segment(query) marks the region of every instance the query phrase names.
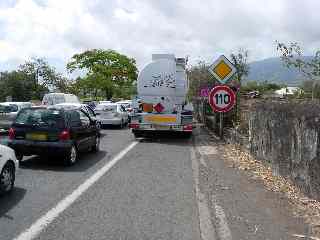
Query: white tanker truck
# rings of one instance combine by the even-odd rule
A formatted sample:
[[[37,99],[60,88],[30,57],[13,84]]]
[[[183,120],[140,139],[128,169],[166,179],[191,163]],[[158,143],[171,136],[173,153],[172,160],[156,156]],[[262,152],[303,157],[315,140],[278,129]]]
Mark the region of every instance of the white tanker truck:
[[[188,108],[189,104],[185,101],[189,86],[186,71],[186,58],[175,58],[175,56],[171,54],[152,54],[152,62],[146,65],[139,74],[137,82],[137,90],[138,94],[133,101],[134,113],[131,117],[131,122],[129,126],[136,137],[139,137],[147,132],[154,131],[183,132],[190,137],[193,128],[192,123],[192,109]]]

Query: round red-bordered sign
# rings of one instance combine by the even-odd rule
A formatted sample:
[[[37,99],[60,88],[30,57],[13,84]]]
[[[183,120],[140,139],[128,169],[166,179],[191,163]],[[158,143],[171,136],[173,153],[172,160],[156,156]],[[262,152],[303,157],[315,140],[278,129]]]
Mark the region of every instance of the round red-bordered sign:
[[[236,96],[233,90],[229,87],[225,85],[220,85],[215,87],[210,91],[209,96],[209,103],[213,110],[213,111],[218,112],[222,112],[224,113],[230,111],[234,106],[236,102]]]

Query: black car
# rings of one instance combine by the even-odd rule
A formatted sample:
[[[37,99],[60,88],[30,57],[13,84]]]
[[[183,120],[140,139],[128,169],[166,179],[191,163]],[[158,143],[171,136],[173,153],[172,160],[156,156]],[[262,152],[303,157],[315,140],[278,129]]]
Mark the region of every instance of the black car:
[[[95,120],[92,120],[86,112],[80,109],[69,109],[37,107],[35,108],[29,108],[21,110],[9,131],[9,140],[8,145],[14,149],[18,160],[22,160],[23,156],[34,155],[41,155],[61,157],[66,165],[72,165],[77,161],[79,152],[88,151],[94,152],[99,151],[100,139],[99,129],[97,128]]]

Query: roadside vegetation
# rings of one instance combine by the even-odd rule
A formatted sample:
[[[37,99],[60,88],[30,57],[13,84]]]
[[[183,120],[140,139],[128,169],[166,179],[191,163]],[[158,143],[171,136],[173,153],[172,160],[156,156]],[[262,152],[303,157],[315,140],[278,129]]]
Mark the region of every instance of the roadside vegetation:
[[[117,98],[130,98],[136,92],[136,81],[138,72],[135,59],[128,57],[113,50],[91,49],[75,55],[71,58],[66,67],[69,73],[73,73],[77,71],[79,77],[75,78],[65,76],[57,71],[53,66],[51,66],[45,58],[33,58],[20,65],[16,70],[0,72],[0,101],[5,101],[9,98],[14,101],[20,101],[41,100],[44,95],[50,91],[69,93],[75,94],[82,99],[88,99],[93,100]]]
[[[301,75],[301,83],[295,87],[300,90],[292,94],[284,94],[285,96],[278,95],[278,97],[290,99],[320,99],[320,51],[316,51],[312,57],[305,57],[301,48],[298,43],[288,43],[290,44],[276,42],[276,49],[280,56],[281,61],[284,66],[288,68],[297,70]],[[264,81],[257,81],[254,79],[246,79],[250,71],[250,67],[248,63],[249,54],[248,50],[240,49],[239,51],[230,55],[229,58],[238,71],[228,83],[232,87],[237,90],[238,102],[240,101],[239,96],[248,96],[249,93],[258,93],[254,97],[272,98],[277,97],[276,91],[282,89],[286,90],[289,86],[282,82]],[[189,69],[190,88],[189,95],[189,99],[195,99],[199,97],[200,90],[206,87],[210,88],[219,83],[209,74],[208,69],[211,64],[201,61],[196,65]],[[241,104],[238,103],[237,108]]]

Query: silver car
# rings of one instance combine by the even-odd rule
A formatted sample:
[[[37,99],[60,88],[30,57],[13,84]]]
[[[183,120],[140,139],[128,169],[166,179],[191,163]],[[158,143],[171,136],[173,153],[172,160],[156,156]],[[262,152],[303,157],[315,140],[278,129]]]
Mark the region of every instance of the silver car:
[[[131,117],[134,113],[133,109],[133,105],[132,100],[122,100],[124,101],[120,101],[116,103],[119,104],[123,106],[124,106],[125,109],[128,114],[128,122],[132,121],[131,120]]]
[[[32,106],[33,105],[29,102],[3,102],[5,103],[0,103],[0,130],[8,130],[11,126],[12,123],[16,117],[19,111],[24,108],[28,108]]]
[[[128,123],[128,114],[123,106],[119,104],[113,103],[105,103],[103,104],[99,104],[94,110],[97,117],[100,121],[102,126],[105,125],[116,125],[122,128],[123,127]]]

